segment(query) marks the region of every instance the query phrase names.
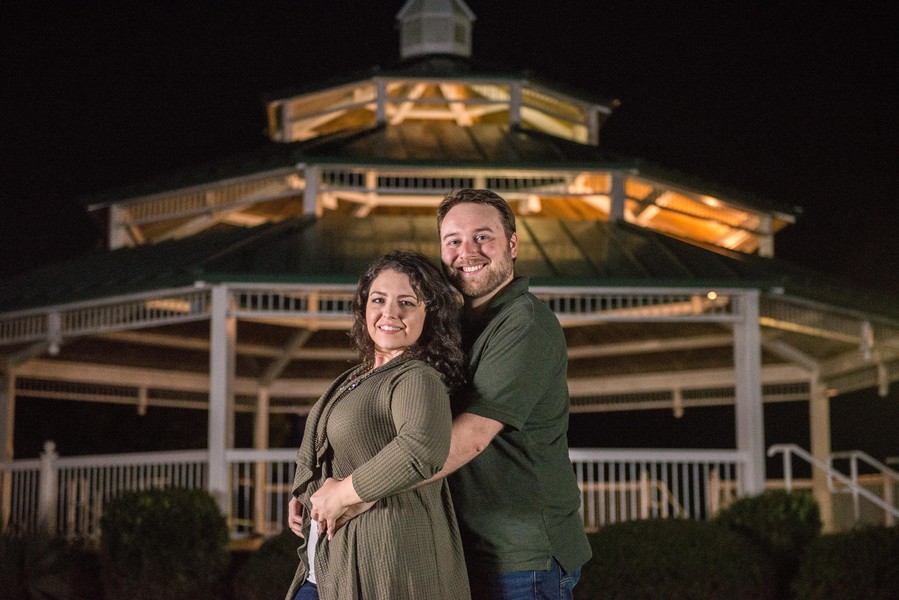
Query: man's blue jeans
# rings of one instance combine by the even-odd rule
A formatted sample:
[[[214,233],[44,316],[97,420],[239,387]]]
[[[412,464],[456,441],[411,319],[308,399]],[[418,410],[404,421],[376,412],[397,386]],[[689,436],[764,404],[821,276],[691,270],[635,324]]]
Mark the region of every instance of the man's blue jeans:
[[[544,571],[522,571],[499,573],[479,573],[469,572],[469,580],[473,600],[572,600],[574,587],[580,577],[580,568],[570,573],[565,573],[557,561],[553,560],[549,569]]]

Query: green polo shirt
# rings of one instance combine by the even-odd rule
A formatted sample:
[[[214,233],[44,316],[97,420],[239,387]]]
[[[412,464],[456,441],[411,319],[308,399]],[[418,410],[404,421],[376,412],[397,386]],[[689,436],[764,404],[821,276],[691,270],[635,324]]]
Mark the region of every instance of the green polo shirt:
[[[569,412],[566,340],[557,318],[548,307],[529,292],[527,278],[515,278],[489,305],[481,320],[463,323],[464,342],[473,376],[470,387],[453,398],[454,413],[467,412],[499,421],[506,426],[479,456],[450,476],[450,487],[457,514],[469,570],[498,572],[548,569],[553,556],[567,573],[588,561],[591,553],[579,513],[580,495],[568,453],[567,436]]]

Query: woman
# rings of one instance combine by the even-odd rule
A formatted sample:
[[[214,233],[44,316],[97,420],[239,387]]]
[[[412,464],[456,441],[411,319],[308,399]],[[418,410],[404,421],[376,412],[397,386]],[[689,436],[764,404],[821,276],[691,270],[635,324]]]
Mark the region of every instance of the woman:
[[[321,599],[421,600],[470,598],[461,544],[447,484],[443,480],[404,491],[438,473],[447,457],[450,443],[451,415],[447,388],[462,383],[465,358],[460,348],[457,301],[437,269],[422,255],[396,251],[374,262],[361,277],[353,303],[352,337],[362,357],[362,364],[339,376],[310,412],[299,452],[288,524],[308,541],[286,600],[315,598],[316,587],[308,580],[311,566]],[[374,503],[371,509],[337,529],[336,519],[347,507],[361,502]],[[322,518],[321,526],[300,514]]]

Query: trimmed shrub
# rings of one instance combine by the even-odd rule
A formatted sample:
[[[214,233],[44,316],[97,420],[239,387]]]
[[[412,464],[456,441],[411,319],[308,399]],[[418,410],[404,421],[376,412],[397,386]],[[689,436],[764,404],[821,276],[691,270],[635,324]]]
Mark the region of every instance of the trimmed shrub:
[[[234,600],[268,600],[282,598],[287,591],[299,563],[297,549],[301,541],[291,530],[285,529],[282,533],[267,540],[254,552],[246,560],[235,573],[233,581]]]
[[[101,592],[96,554],[89,551],[77,544],[72,544],[43,532],[23,534],[5,533],[0,536],[0,596],[5,599],[16,600],[98,598]]]
[[[775,597],[776,587],[774,568],[769,557],[755,544],[733,531],[711,522],[678,520],[651,520],[626,522],[604,526],[597,534],[589,535],[594,557],[583,567],[581,580],[575,588],[577,597],[595,600],[646,600],[662,598],[669,600],[695,599],[712,600],[767,600]]]
[[[777,572],[778,598],[790,598],[790,584],[796,573],[802,556],[809,543],[820,535],[822,525],[819,508],[810,492],[771,490],[755,496],[739,499],[716,516],[716,522],[744,535],[755,542],[772,557]]]
[[[818,506],[810,492],[771,490],[758,495],[739,499],[716,515],[717,522],[760,542],[779,559],[801,552],[808,544],[820,534],[822,525]]]
[[[811,542],[801,562],[793,586],[796,600],[896,600],[899,596],[899,527],[872,526],[843,533],[826,534]]]
[[[106,597],[112,600],[127,598],[131,600],[202,600],[216,598],[229,560],[227,548],[228,536],[226,521],[212,497],[206,491],[181,489],[155,489],[123,493],[108,502],[101,520],[100,556]]]

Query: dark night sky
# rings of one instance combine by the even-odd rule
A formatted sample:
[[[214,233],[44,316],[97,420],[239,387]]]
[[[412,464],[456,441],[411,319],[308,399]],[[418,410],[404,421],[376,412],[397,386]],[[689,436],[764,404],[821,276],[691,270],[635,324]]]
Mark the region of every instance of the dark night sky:
[[[600,97],[621,99],[622,104],[607,123],[601,144],[609,149],[805,209],[798,225],[777,236],[778,255],[819,269],[841,273],[871,287],[899,292],[899,255],[893,244],[895,224],[899,222],[897,160],[897,13],[891,2],[843,2],[844,6],[798,3],[762,10],[762,3],[703,2],[671,3],[590,0],[554,1],[470,0],[475,15],[474,58],[507,69],[526,69]],[[262,96],[266,93],[398,60],[398,37],[393,18],[404,2],[336,1],[227,2],[204,0],[185,2],[86,2],[14,0],[4,3],[0,37],[3,79],[0,124],[0,198],[5,216],[0,227],[0,276],[88,249],[94,234],[76,198],[265,143]]]
[[[777,255],[821,270],[841,274],[866,286],[899,294],[899,255],[894,241],[899,220],[899,156],[897,12],[894,2],[791,3],[685,2],[647,2],[640,0],[469,0],[475,15],[474,58],[509,70],[525,69],[593,95],[622,101],[603,131],[603,147],[804,209],[798,225],[777,236]],[[126,1],[5,0],[0,11],[0,277],[92,249],[96,235],[77,198],[265,144],[262,96],[267,93],[398,60],[398,38],[394,18],[404,0]],[[835,435],[834,448],[859,447],[857,439],[871,439],[871,418],[851,424],[857,404],[834,403],[834,420],[857,427],[850,442]],[[776,409],[796,412],[778,419],[785,431],[768,426],[770,441],[793,441],[807,415],[801,404]],[[676,446],[679,427],[688,446],[694,444],[696,427],[659,413]],[[616,415],[596,415],[608,431],[631,431],[614,425]],[[899,452],[893,443],[868,450],[880,456]],[[573,446],[586,433],[572,428]],[[880,412],[896,415],[894,400]],[[582,430],[600,426],[584,419]],[[627,445],[627,436],[608,444]],[[877,439],[896,439],[887,431]],[[60,445],[71,451],[74,440]]]

